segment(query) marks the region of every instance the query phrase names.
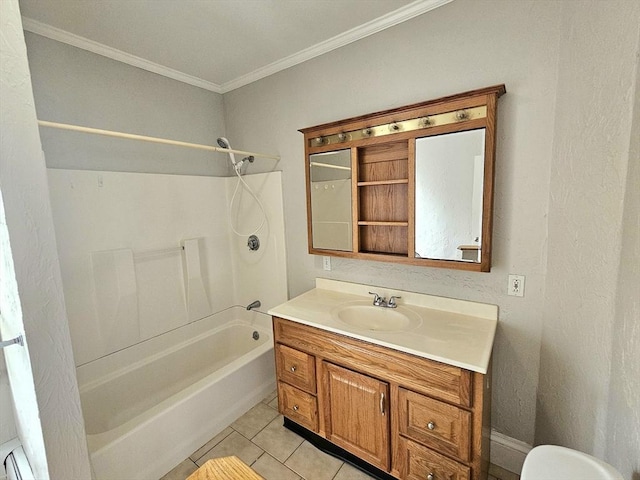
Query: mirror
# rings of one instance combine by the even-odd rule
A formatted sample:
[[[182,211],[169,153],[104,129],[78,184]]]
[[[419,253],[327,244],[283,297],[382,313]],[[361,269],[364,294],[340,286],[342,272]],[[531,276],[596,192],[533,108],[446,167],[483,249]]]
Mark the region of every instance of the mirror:
[[[506,92],[504,84],[488,87],[414,104],[301,129],[304,136],[307,210],[308,249],[310,254],[482,272],[491,271],[493,210],[498,98]]]
[[[311,209],[312,215],[312,244],[314,248],[347,251],[352,251],[352,188],[351,153],[350,149],[313,154],[309,156]]]
[[[481,251],[485,136],[485,128],[420,138],[416,139],[415,158],[415,258],[422,258],[465,261],[479,263]]]

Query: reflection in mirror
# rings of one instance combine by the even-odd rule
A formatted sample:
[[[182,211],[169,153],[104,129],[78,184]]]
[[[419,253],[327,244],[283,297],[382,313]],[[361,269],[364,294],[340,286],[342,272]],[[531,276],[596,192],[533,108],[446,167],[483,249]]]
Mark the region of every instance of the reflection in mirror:
[[[352,251],[351,173],[351,149],[309,155],[311,188],[312,232],[313,248]]]
[[[485,133],[485,128],[416,139],[415,163],[415,258],[423,258],[480,262],[481,253]]]

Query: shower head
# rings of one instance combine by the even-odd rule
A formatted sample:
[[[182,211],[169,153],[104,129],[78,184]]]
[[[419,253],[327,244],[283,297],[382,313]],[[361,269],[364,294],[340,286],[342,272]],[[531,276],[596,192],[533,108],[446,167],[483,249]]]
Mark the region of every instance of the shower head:
[[[220,137],[216,139],[219,146],[226,149],[230,149],[231,147],[229,141],[224,137]],[[236,162],[235,157],[233,152],[228,152],[231,162],[234,168],[236,167]]]

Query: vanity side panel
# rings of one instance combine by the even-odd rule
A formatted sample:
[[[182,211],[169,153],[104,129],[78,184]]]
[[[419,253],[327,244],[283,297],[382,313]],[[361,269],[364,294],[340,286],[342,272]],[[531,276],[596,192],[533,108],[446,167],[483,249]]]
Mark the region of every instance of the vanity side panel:
[[[487,374],[474,373],[474,390],[476,393],[474,415],[472,457],[477,460],[473,467],[473,471],[478,473],[474,477],[474,479],[483,480],[487,478],[489,469],[490,459],[491,413],[492,362],[490,362],[487,370]]]
[[[275,336],[278,342],[326,359],[339,365],[345,366],[393,383],[400,384],[417,392],[468,408],[472,406],[472,395],[471,372],[466,370],[383,347],[373,344],[279,318],[273,316]]]

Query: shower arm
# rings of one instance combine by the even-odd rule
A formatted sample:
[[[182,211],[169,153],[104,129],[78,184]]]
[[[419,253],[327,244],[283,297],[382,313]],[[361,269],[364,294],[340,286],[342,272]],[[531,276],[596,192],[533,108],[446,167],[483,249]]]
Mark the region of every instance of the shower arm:
[[[241,155],[257,157],[279,161],[280,156],[259,153],[220,147],[215,146],[185,142],[155,137],[146,136],[93,128],[67,124],[38,120],[38,125],[44,127],[73,131],[106,136],[111,137],[142,141],[189,148],[211,151],[225,153],[233,153]]]

